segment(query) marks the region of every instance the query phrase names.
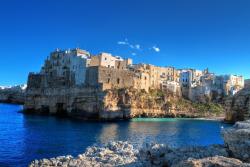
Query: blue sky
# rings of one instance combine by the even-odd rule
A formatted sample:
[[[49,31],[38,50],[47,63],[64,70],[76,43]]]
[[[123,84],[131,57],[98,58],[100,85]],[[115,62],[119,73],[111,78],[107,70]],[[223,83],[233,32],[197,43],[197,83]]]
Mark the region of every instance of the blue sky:
[[[170,65],[179,68],[191,67],[192,68],[203,69],[207,67],[212,71],[219,74],[241,74],[250,79],[250,0],[244,0],[143,0],[26,0],[1,0],[0,5],[0,85],[9,85],[25,83],[29,72],[38,72],[46,57],[56,48],[62,48],[66,49],[71,48],[80,47],[89,51],[94,54],[104,51],[120,56],[133,58],[135,63],[143,62],[162,66],[166,66]]]

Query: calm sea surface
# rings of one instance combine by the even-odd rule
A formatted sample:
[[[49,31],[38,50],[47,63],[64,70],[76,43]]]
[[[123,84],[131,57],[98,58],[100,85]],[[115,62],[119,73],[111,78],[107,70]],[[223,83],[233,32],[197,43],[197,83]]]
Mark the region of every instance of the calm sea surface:
[[[14,105],[0,104],[0,167],[11,166],[16,167],[21,166],[26,166],[34,159],[38,159],[70,154],[75,156],[81,153],[83,153],[86,148],[96,143],[105,143],[111,140],[127,140],[139,147],[146,142],[152,142],[165,143],[177,147],[189,145],[200,145],[219,144],[223,142],[220,135],[221,128],[226,128],[231,125],[224,124],[216,121],[211,121],[187,119],[134,119],[130,121],[110,122],[87,122],[63,118],[29,115],[24,115],[18,111],[22,110],[22,106]]]

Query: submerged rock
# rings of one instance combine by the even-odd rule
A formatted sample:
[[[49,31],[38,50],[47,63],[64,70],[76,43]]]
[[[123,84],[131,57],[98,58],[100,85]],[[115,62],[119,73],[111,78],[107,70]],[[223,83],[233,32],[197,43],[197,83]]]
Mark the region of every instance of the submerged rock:
[[[224,140],[224,141],[228,148],[232,156],[239,159],[243,161],[250,162],[250,120],[242,122],[237,122],[232,128],[226,129],[223,130],[222,133]]]

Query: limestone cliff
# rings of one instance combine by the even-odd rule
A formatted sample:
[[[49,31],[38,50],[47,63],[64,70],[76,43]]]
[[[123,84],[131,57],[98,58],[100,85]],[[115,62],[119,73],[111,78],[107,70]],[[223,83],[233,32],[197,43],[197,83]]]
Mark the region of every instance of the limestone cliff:
[[[223,108],[218,104],[209,103],[205,104],[200,103],[196,103],[186,100],[179,96],[169,93],[165,93],[159,90],[152,90],[148,92],[132,89],[121,89],[119,90],[108,90],[105,96],[103,104],[104,104],[104,111],[102,115],[104,117],[109,113],[121,110],[125,111],[129,111],[129,117],[207,117],[223,115]]]
[[[237,93],[235,96],[231,97],[230,97],[225,100],[226,112],[225,120],[229,122],[234,122],[249,119],[250,117],[250,87],[246,87]]]
[[[196,103],[183,99],[183,98],[170,93],[165,93],[159,90],[152,90],[148,92],[135,89],[110,89],[105,91],[101,91],[97,89],[86,87],[64,88],[46,88],[46,92],[44,89],[28,87],[26,100],[24,105],[25,110],[34,113],[40,113],[66,115],[86,119],[102,119],[106,120],[121,119],[127,119],[137,117],[200,117],[223,116],[224,111],[220,105],[211,103],[204,104]]]
[[[25,98],[25,93],[26,85],[18,85],[20,86],[6,87],[2,87],[1,85],[0,90],[0,102],[6,103],[23,104],[24,104]]]

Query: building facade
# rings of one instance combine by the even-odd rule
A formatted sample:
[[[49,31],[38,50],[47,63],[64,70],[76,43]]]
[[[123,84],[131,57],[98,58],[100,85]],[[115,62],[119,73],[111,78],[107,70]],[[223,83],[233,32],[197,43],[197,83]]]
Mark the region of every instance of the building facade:
[[[201,70],[191,69],[182,69],[184,70],[180,70],[180,82],[183,87],[194,87],[200,85],[201,81],[200,83],[201,76],[203,75],[203,73]]]
[[[51,78],[56,77],[61,78],[59,77],[64,78],[68,80],[77,85],[84,85],[85,82],[86,70],[89,64],[90,59],[90,55],[87,51],[79,49],[65,50],[62,51],[58,49],[56,51],[52,52],[45,62],[44,65],[41,70],[40,74],[50,76]]]
[[[100,54],[95,56],[91,56],[90,67],[96,66],[100,66],[110,68],[117,69],[121,69],[125,70],[130,65],[132,65],[132,59],[122,59],[122,58],[118,56],[114,56],[108,53],[100,53]]]
[[[148,91],[151,89],[160,89],[178,94],[182,91],[182,95],[191,99],[195,99],[197,96],[210,95],[214,92],[221,95],[233,95],[244,87],[244,79],[242,76],[230,75],[217,76],[206,69],[204,71],[193,69],[186,69],[178,70],[173,67],[162,67],[149,64],[133,64],[132,59],[124,59],[118,56],[114,56],[108,53],[101,53],[95,56],[91,56],[89,52],[76,48],[78,49],[64,50],[62,51],[58,49],[50,54],[50,55],[46,60],[39,74],[31,74],[28,80],[32,81],[33,85],[43,85],[43,87],[54,87],[63,86],[67,87],[72,86],[89,86],[99,88],[103,90],[114,88],[133,88]]]

